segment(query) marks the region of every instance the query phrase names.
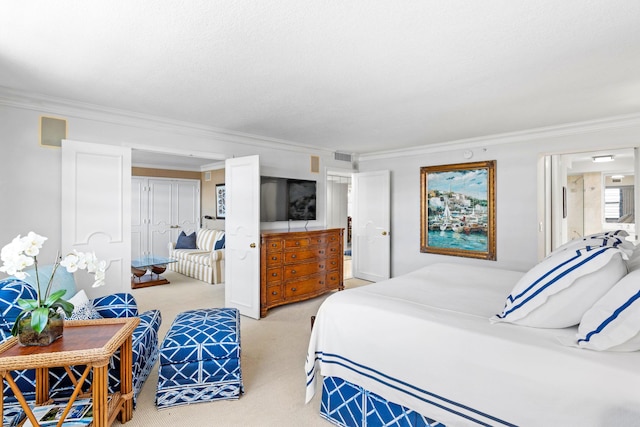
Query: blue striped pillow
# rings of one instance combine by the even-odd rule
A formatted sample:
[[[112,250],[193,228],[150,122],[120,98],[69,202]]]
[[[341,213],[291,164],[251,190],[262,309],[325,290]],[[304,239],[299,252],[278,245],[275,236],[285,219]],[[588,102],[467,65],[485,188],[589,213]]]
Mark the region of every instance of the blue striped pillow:
[[[585,313],[578,328],[577,343],[578,347],[601,351],[605,350],[614,351],[635,351],[640,350],[640,270],[634,270],[623,278]]]
[[[545,259],[535,266],[520,279],[508,297],[503,311],[492,318],[492,322],[508,322],[528,326],[546,328],[563,328],[578,324],[585,312],[617,282],[627,274],[627,268],[625,262],[626,256],[620,249],[611,246],[582,248],[575,250],[565,250]]]
[[[586,247],[607,246],[617,247],[622,250],[625,254],[629,256],[632,254],[635,247],[633,243],[624,239],[628,234],[623,230],[618,230],[614,232],[607,232],[595,234],[572,240],[564,244],[557,248],[548,255],[547,258],[565,250],[575,250]]]

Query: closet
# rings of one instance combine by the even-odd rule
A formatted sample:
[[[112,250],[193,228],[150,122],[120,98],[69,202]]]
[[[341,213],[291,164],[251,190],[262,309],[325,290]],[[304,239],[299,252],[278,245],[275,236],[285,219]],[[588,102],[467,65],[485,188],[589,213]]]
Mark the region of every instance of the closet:
[[[182,230],[189,234],[195,231],[199,226],[200,212],[200,181],[191,179],[158,178],[133,176],[131,190],[132,198],[132,213],[131,218],[132,242],[131,247],[132,259],[151,254],[157,256],[168,257],[168,242],[177,242],[177,237]]]

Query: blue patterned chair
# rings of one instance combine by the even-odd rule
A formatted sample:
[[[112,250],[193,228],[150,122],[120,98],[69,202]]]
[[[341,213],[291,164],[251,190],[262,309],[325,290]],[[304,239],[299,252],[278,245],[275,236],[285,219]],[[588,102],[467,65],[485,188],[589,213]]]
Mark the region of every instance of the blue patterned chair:
[[[158,330],[161,323],[161,315],[159,310],[150,310],[139,314],[134,296],[128,293],[118,293],[97,298],[91,301],[96,311],[104,318],[129,317],[140,316],[140,324],[135,330],[132,337],[133,357],[133,378],[134,402],[157,359],[159,353]],[[37,298],[35,288],[27,282],[14,278],[7,278],[0,281],[0,343],[11,337],[11,329],[16,318],[21,310],[17,303],[18,298],[29,299]],[[72,384],[64,369],[50,369],[50,379],[51,397],[69,396],[73,390]],[[15,381],[28,401],[35,401],[35,372],[30,370],[12,372]],[[112,358],[109,373],[109,383],[110,391],[119,390],[119,370],[120,356],[118,351]],[[4,384],[5,422],[7,421],[7,414],[16,406],[17,402],[12,390]],[[81,375],[80,369],[73,369],[77,378]]]

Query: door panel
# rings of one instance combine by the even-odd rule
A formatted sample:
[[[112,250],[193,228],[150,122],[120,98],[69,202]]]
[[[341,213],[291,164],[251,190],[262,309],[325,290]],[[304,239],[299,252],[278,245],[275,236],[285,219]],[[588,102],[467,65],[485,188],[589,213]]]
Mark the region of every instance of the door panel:
[[[357,173],[353,175],[353,195],[354,199],[353,208],[353,276],[372,281],[378,281],[390,278],[390,171],[371,172]]]
[[[133,177],[131,186],[132,202],[131,209],[132,207],[131,220],[132,234],[131,241],[132,252],[131,254],[133,260],[144,255],[147,247],[147,215],[148,204],[142,202],[147,200],[145,181],[147,180],[137,177]]]
[[[106,286],[98,291],[93,290],[91,276],[86,274],[75,276],[79,289],[85,289],[89,297],[116,292],[125,292],[130,285],[131,245],[131,154],[130,148],[65,140],[62,143],[62,235],[62,253],[65,254],[74,249],[84,252],[94,251],[98,259],[107,261]]]
[[[225,306],[237,308],[241,314],[256,319],[260,319],[260,212],[259,208],[260,184],[259,157],[254,156],[226,159],[225,170],[226,200],[226,209],[225,230],[226,234],[225,251]]]
[[[175,199],[177,203],[175,215],[175,223],[179,228],[173,230],[174,236],[173,236],[175,242],[181,230],[188,234],[197,230],[199,225],[200,207],[200,199],[199,182],[189,181],[177,181],[175,184],[176,195]]]
[[[172,232],[173,222],[173,206],[174,202],[173,193],[173,186],[170,180],[149,179],[149,248],[151,254],[164,257],[168,256],[168,244],[173,238]]]

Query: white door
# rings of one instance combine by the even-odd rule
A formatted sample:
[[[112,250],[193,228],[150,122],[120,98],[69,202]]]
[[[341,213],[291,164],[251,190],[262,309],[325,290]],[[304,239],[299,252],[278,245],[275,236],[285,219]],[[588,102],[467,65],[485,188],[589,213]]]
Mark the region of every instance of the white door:
[[[197,230],[199,225],[200,209],[200,180],[133,177],[132,182],[132,243],[133,259],[145,255],[168,256],[168,243],[177,241],[178,236],[181,231],[189,234]]]
[[[146,178],[133,177],[131,187],[132,201],[131,205],[132,211],[131,216],[131,220],[132,238],[131,236],[132,260],[141,257],[147,252],[148,232],[148,209],[146,183]]]
[[[92,276],[86,274],[76,274],[76,282],[79,288],[86,290],[89,297],[117,292],[123,292],[130,288],[131,242],[131,148],[64,140],[62,144],[62,220],[61,229],[62,255],[74,249],[84,252],[89,251],[95,252],[98,259],[107,261],[106,286],[98,289],[91,288]]]
[[[250,156],[225,160],[226,209],[225,228],[226,237],[225,248],[225,306],[237,308],[241,314],[256,319],[260,319],[260,185],[259,156]]]
[[[387,169],[383,171],[367,172],[353,174],[352,188],[353,194],[352,243],[353,248],[352,255],[353,276],[359,278],[372,281],[378,281],[390,278],[390,173]]]

